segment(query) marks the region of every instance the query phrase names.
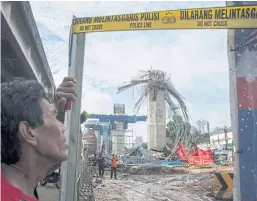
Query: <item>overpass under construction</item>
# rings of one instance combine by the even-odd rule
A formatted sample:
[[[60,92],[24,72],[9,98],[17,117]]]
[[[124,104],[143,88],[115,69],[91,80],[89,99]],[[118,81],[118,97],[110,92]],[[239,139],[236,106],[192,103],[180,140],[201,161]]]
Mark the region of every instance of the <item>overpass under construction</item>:
[[[236,158],[234,184],[234,201],[249,200],[256,200],[257,192],[256,188],[257,184],[256,176],[257,168],[256,154],[257,156],[256,143],[257,140],[256,135],[256,98],[256,73],[256,48],[245,48],[245,34],[249,32],[242,29],[232,30],[228,31],[228,48],[230,71],[230,89],[232,121],[236,152],[235,153]],[[39,81],[50,95],[54,94],[55,87],[53,79],[51,74],[32,12],[30,6],[29,2],[1,2],[2,9],[1,10],[1,65],[1,81],[5,81],[10,79],[15,76],[22,76],[26,78],[35,79]],[[231,6],[252,5],[256,5],[256,2],[228,2]],[[123,129],[125,120],[123,120]],[[74,194],[69,191],[68,194]]]
[[[117,115],[109,114],[111,115],[99,114],[90,114],[86,123],[85,124],[86,127],[94,130],[96,135],[97,141],[97,150],[99,151],[102,143],[104,143],[105,151],[106,154],[110,154],[113,153],[119,155],[124,155],[125,147],[125,133],[128,128],[128,124],[134,124],[134,123],[147,120],[147,116],[141,116]],[[94,121],[89,119],[96,119],[99,121]]]

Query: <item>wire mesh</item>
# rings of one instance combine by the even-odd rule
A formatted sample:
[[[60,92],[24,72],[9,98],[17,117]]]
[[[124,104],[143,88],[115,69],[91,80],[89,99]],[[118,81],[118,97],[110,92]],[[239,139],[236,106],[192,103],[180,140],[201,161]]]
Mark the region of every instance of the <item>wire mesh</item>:
[[[95,201],[94,194],[93,178],[92,171],[92,165],[91,161],[90,161],[86,151],[84,151],[84,160],[81,160],[81,165],[80,163],[81,168],[80,175],[78,179],[78,201]]]

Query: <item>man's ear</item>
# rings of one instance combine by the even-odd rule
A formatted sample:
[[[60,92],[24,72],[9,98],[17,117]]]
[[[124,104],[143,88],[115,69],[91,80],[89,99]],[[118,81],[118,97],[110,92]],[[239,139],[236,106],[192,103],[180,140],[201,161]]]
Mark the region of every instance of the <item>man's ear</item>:
[[[27,122],[23,121],[21,123],[20,121],[19,128],[19,133],[22,141],[23,141],[35,146],[37,145],[36,135],[34,131],[34,129],[33,129],[29,126]]]

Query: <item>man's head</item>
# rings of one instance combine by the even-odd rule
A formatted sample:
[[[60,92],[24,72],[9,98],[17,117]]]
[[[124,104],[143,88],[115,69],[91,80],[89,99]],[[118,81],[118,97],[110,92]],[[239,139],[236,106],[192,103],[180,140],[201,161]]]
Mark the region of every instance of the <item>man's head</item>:
[[[59,163],[67,159],[66,148],[67,150],[66,140],[64,134],[64,127],[62,123],[56,119],[57,112],[55,106],[49,103],[43,87],[37,81],[29,80],[24,80],[19,78],[7,83],[2,83],[1,87],[1,157],[2,163],[11,164],[15,164],[23,158],[27,158],[25,154],[33,154],[41,158],[46,162]],[[27,153],[29,149],[31,152]]]

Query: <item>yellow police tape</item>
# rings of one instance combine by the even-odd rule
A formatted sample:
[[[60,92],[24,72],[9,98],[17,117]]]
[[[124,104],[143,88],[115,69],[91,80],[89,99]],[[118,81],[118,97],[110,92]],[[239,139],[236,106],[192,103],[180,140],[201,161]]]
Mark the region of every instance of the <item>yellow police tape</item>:
[[[148,12],[128,14],[113,15],[109,16],[87,17],[73,19],[72,28],[73,33],[80,33],[99,32],[112,31],[145,30],[154,30],[177,29],[223,29],[246,28],[257,28],[257,6],[232,6],[230,7],[202,8],[175,10]]]

